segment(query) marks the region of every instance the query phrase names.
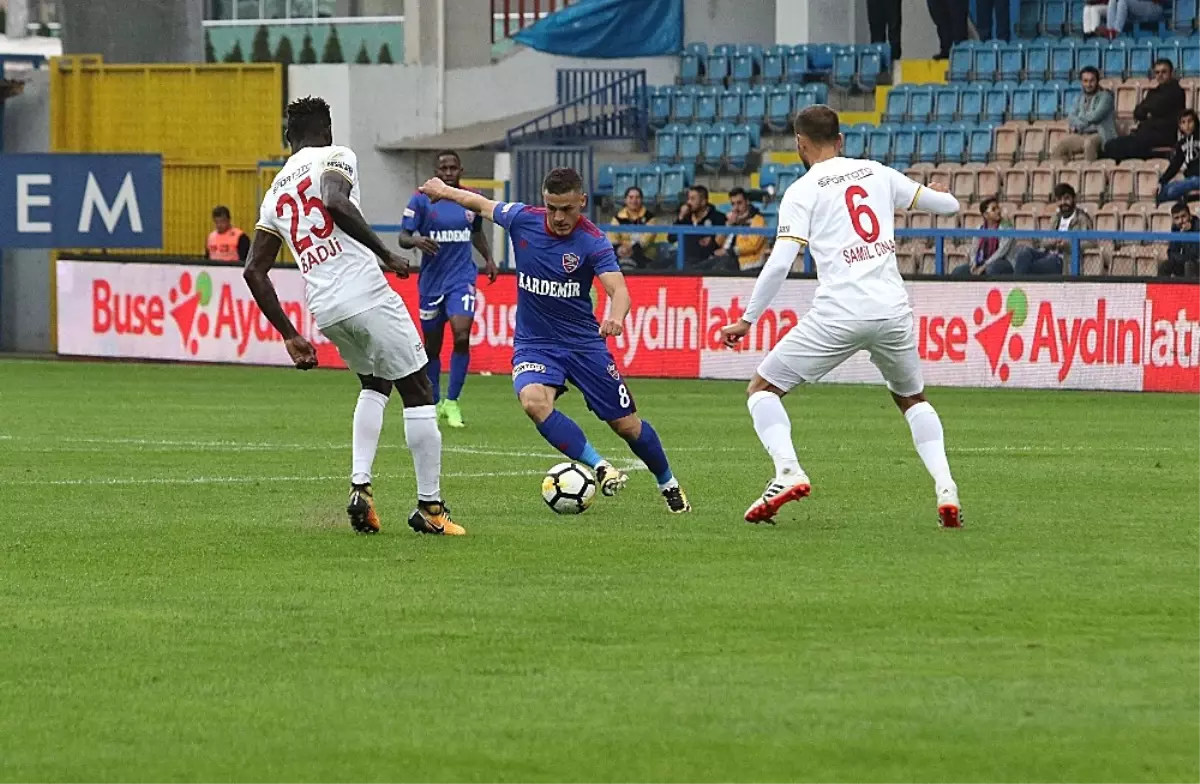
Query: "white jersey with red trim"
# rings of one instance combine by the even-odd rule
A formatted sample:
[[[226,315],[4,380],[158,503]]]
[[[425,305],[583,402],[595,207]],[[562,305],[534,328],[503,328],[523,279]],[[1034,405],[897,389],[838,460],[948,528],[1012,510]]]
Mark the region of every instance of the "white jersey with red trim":
[[[873,161],[836,157],[817,163],[786,190],[780,207],[777,237],[807,243],[816,267],[819,282],[811,310],[821,317],[838,320],[886,320],[911,312],[905,285],[897,267],[894,210],[913,208],[922,187],[899,172]]]
[[[256,229],[274,233],[287,243],[304,277],[306,285],[306,303],[319,328],[334,324],[379,305],[395,295],[385,278],[374,253],[336,226],[320,198],[320,180],[325,172],[332,171],[346,178],[352,185],[350,200],[357,207],[361,201],[356,155],[348,148],[334,145],[327,147],[307,147],[292,155],[274,180],[262,203]]]

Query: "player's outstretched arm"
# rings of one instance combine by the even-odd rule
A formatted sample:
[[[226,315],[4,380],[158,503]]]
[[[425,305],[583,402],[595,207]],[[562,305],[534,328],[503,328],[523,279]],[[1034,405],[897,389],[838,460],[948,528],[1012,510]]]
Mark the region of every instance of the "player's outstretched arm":
[[[243,276],[259,308],[283,338],[290,356],[298,369],[306,370],[317,366],[316,352],[306,338],[299,334],[284,312],[268,274],[282,246],[281,238],[269,231],[260,229],[255,232],[249,251]]]
[[[753,323],[758,320],[772,302],[790,271],[797,257],[804,250],[804,244],[796,240],[780,237],[777,241],[768,259],[756,281],[747,309],[740,320],[722,328],[725,345],[732,347],[749,332]]]
[[[945,216],[957,214],[960,209],[960,202],[948,190],[945,186],[938,183],[934,183],[927,186],[921,186],[915,183],[917,190],[910,208]]]
[[[352,183],[346,176],[335,171],[326,171],[321,177],[321,197],[327,211],[337,227],[366,247],[379,258],[382,263],[402,278],[409,275],[408,261],[389,250],[384,242],[371,228],[359,209],[351,200]]]
[[[431,201],[444,200],[452,201],[467,209],[471,210],[489,220],[493,219],[495,209],[499,203],[474,192],[449,186],[439,178],[430,179],[420,187],[419,191],[429,197]]]
[[[604,337],[621,335],[623,331],[623,323],[631,308],[631,300],[625,279],[621,272],[607,272],[597,275],[598,279],[608,295],[610,302],[609,317],[603,320],[600,326],[599,334]]]

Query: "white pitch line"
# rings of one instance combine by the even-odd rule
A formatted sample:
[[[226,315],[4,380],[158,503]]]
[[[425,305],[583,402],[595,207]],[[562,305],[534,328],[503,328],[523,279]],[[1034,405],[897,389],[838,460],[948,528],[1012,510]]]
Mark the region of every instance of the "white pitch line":
[[[313,476],[285,476],[249,477],[216,476],[177,477],[109,478],[22,480],[7,483],[11,485],[38,486],[133,486],[156,485],[229,485],[286,482],[291,483],[348,480],[345,475],[317,475]],[[501,472],[482,472],[442,473],[441,478],[475,478],[533,476],[541,476],[541,471],[505,471]],[[375,479],[409,479],[412,475],[375,475]]]

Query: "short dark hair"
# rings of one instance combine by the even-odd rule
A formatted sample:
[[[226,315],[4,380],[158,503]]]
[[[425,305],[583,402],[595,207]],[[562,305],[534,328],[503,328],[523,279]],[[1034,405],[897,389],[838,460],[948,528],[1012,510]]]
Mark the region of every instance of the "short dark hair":
[[[626,188],[624,195],[627,198],[631,192],[636,192],[639,196],[639,197],[644,199],[644,191],[637,185]]]
[[[578,172],[572,168],[566,167],[559,167],[551,170],[546,176],[542,185],[542,191],[554,195],[560,195],[575,192],[582,192],[584,187],[582,178]]]
[[[286,135],[289,142],[293,142],[323,133],[331,133],[331,118],[329,106],[322,98],[310,96],[295,100],[287,106],[287,126]]]
[[[815,143],[826,144],[836,141],[840,132],[840,121],[837,112],[827,105],[819,104],[804,109],[798,112],[795,118],[794,125],[796,134],[805,136]]]
[[[219,205],[214,207],[211,214],[213,219],[221,218],[230,219],[231,215],[230,210],[225,205]]]
[[[435,157],[435,161],[439,160],[443,157],[454,157],[461,167],[461,158],[455,150],[445,150],[438,151]]]
[[[709,191],[704,185],[696,184],[688,188],[689,192],[695,192],[699,194],[707,201],[709,198]]]
[[[1173,72],[1174,70],[1174,64],[1170,59],[1166,58],[1159,58],[1154,61],[1153,66],[1156,67],[1160,65],[1164,65]]]
[[[992,204],[998,203],[999,200],[995,197],[987,197],[980,202],[979,209],[981,215],[985,214]]]
[[[744,188],[739,186],[740,187],[735,187],[728,192],[728,197],[732,200],[736,196],[740,196],[747,199],[747,193]]]
[[[1173,216],[1182,212],[1190,214],[1190,208],[1186,200],[1181,199],[1174,204],[1171,209],[1171,213]]]
[[[1079,72],[1079,76],[1081,77],[1085,74],[1089,73],[1094,75],[1098,80],[1101,78],[1099,70],[1093,66],[1089,65],[1082,68]]]
[[[1069,183],[1060,183],[1053,190],[1053,199],[1059,199],[1066,196],[1076,197],[1076,191]]]
[[[1196,125],[1200,127],[1200,115],[1198,115],[1197,111],[1193,109],[1186,109],[1180,114],[1179,119],[1183,119],[1185,117],[1191,117]],[[1195,128],[1194,131],[1200,130],[1200,128]]]

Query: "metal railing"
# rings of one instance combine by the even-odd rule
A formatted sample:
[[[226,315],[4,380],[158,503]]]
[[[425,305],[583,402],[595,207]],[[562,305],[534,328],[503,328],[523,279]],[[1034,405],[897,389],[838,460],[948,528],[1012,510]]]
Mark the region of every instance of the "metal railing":
[[[566,92],[575,95],[570,101],[509,130],[505,136],[509,148],[520,142],[583,142],[600,139],[638,139],[645,145],[648,139],[648,111],[645,70],[629,70],[619,77],[608,71],[605,77],[595,77],[602,83],[594,89],[575,94],[585,86],[585,81],[579,76],[564,76],[560,69],[558,87],[560,98]]]
[[[568,6],[573,0],[491,0],[492,24],[492,43],[495,44],[498,40],[507,39],[520,30],[531,25],[543,17]]]

